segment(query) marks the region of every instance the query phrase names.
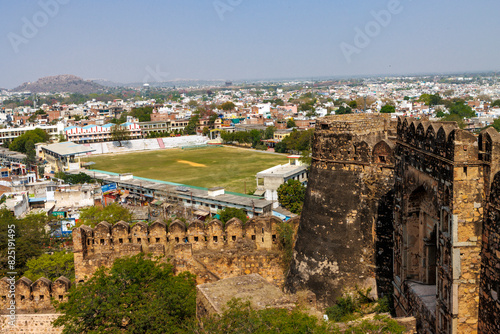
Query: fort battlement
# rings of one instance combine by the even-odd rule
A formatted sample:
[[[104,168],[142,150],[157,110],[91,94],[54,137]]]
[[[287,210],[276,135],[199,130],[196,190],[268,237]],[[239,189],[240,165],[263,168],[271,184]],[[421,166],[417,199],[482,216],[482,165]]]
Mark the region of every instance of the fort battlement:
[[[322,119],[317,123],[313,145],[313,162],[340,163],[359,165],[380,164],[393,165],[392,156],[396,127],[396,122],[390,119],[390,115],[358,114],[346,115],[332,116]]]
[[[197,220],[187,224],[179,220],[174,221],[168,225],[162,222],[158,221],[150,225],[140,222],[132,225],[126,222],[121,221],[113,225],[106,222],[101,222],[93,229],[86,226],[82,226],[73,230],[76,281],[83,281],[88,278],[101,266],[110,267],[116,258],[144,253],[171,259],[177,271],[189,270],[197,274],[200,282],[216,280],[226,275],[223,271],[224,265],[219,269],[215,268],[213,263],[200,263],[200,259],[217,258],[221,261],[226,261],[235,268],[225,268],[228,276],[233,271],[244,272],[248,270],[245,261],[249,264],[252,272],[256,272],[276,283],[283,282],[283,275],[279,274],[278,227],[282,222],[274,217],[258,217],[250,220],[244,224],[237,218],[230,219],[225,225],[220,221],[216,219],[206,223]],[[277,263],[278,269],[269,269],[268,260]]]
[[[391,118],[390,114],[367,114],[362,113],[358,114],[334,115],[321,118],[316,125],[316,131],[328,131],[339,134],[342,133],[350,133],[354,135],[366,135],[375,132],[385,132],[395,130],[395,122]]]
[[[286,285],[291,291],[305,287],[316,293],[320,302],[331,305],[340,294],[357,286],[371,287],[381,296],[387,293],[394,293],[396,311],[399,316],[416,315],[418,331],[424,333],[451,333],[500,332],[500,326],[500,226],[500,135],[494,128],[486,128],[476,135],[459,128],[455,122],[438,122],[402,117],[393,122],[388,115],[341,115],[318,120],[313,144],[312,161],[307,192],[289,277]]]
[[[15,287],[12,287],[13,282],[6,277],[0,279],[0,314],[7,314],[12,298],[10,297],[13,291],[15,291],[15,297],[16,313],[20,314],[39,313],[53,313],[54,309],[51,303],[52,299],[62,302],[67,300],[67,295],[68,291],[71,286],[71,282],[68,278],[61,276],[53,282],[45,278],[41,278],[33,282],[24,276],[13,283]]]
[[[320,303],[331,304],[345,291],[355,287],[372,288],[373,293],[381,295],[391,293],[392,289],[392,191],[394,183],[394,154],[397,123],[390,115],[374,114],[350,114],[331,116],[318,120],[312,146],[312,162],[309,175],[308,186],[290,273],[286,286],[291,292],[305,288],[313,291],[318,297]]]

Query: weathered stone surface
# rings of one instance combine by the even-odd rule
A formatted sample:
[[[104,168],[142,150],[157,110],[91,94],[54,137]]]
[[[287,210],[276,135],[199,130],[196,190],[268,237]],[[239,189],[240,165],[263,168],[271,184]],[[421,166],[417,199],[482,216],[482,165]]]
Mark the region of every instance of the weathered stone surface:
[[[34,282],[25,277],[20,278],[13,284],[12,280],[5,277],[0,280],[0,314],[10,314],[8,307],[15,301],[15,310],[16,314],[38,313],[53,313],[54,309],[51,303],[51,298],[60,301],[66,301],[68,291],[71,285],[70,280],[62,276],[53,282],[45,278],[41,278]]]
[[[16,314],[15,326],[11,326],[9,322],[10,320],[9,316],[3,315],[0,316],[0,334],[24,334],[28,333],[39,334],[57,334],[62,333],[63,329],[62,327],[53,327],[52,322],[60,316],[57,314]]]
[[[85,281],[101,266],[110,267],[116,258],[144,253],[162,256],[166,262],[169,258],[174,266],[176,272],[189,271],[197,275],[197,280],[199,284],[256,272],[273,284],[282,285],[285,280],[281,264],[281,258],[277,242],[277,226],[282,222],[274,217],[264,217],[250,220],[245,224],[234,218],[227,222],[225,229],[220,221],[214,220],[206,224],[200,221],[193,221],[187,226],[179,220],[172,222],[168,228],[165,223],[157,222],[149,226],[142,223],[135,224],[131,229],[127,222],[120,222],[112,226],[103,221],[93,229],[83,226],[73,231],[76,282]]]
[[[287,286],[292,291],[302,288],[313,290],[321,302],[331,305],[344,290],[350,290],[355,286],[376,286],[379,294],[390,292],[393,284],[396,310],[399,316],[415,316],[419,333],[477,333],[500,333],[500,246],[500,134],[490,127],[477,136],[459,129],[454,122],[431,122],[409,118],[398,118],[396,137],[392,125],[383,115],[349,115],[322,119],[317,123],[309,183]]]
[[[317,124],[313,146],[312,164],[309,176],[308,187],[290,272],[287,281],[287,287],[291,292],[306,288],[316,293],[319,303],[332,304],[343,291],[358,287],[371,287],[374,293],[391,293],[392,263],[392,243],[389,237],[392,233],[392,213],[393,167],[394,163],[392,138],[396,125],[387,117],[364,114],[360,115],[336,116],[323,119]],[[376,233],[381,233],[380,239]]]

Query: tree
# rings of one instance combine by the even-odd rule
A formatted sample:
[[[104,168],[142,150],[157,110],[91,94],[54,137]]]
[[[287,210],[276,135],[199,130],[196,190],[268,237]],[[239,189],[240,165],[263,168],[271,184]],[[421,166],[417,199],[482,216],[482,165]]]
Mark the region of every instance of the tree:
[[[233,218],[237,218],[243,222],[244,223],[248,220],[246,213],[243,209],[240,209],[227,207],[222,210],[219,210],[218,213],[220,218],[219,218],[224,224],[228,221]]]
[[[272,139],[276,130],[276,127],[272,126],[270,126],[266,128],[264,132],[264,139]]]
[[[250,302],[239,299],[233,299],[228,302],[227,307],[221,316],[210,316],[202,319],[203,326],[196,325],[190,332],[202,334],[222,334],[245,333],[266,333],[270,334],[287,333],[319,334],[334,333],[329,327],[328,323],[318,321],[318,319],[296,309],[292,311],[284,309],[268,308],[261,310],[256,310],[252,309]]]
[[[491,105],[492,109],[494,107],[500,107],[500,99],[498,99],[494,101],[493,102]]]
[[[449,109],[449,113],[452,115],[454,114],[459,116],[462,118],[468,118],[475,117],[476,115],[475,111],[469,106],[463,103],[459,102],[455,102],[455,104]]]
[[[456,114],[444,114],[444,116],[439,120],[443,121],[456,122],[458,126],[462,129],[464,129],[466,125],[462,117]]]
[[[335,112],[336,115],[348,114],[352,114],[352,109],[349,107],[340,106]]]
[[[294,118],[291,118],[287,120],[287,128],[293,128],[297,127],[297,126],[294,120],[292,119]]]
[[[423,102],[427,105],[429,106],[433,106],[439,104],[441,104],[443,101],[439,94],[427,94],[425,93],[421,95],[418,101]]]
[[[133,109],[132,110],[130,113],[131,116],[136,117],[139,121],[140,122],[144,122],[151,121],[151,115],[153,111],[153,107],[142,107]]]
[[[105,221],[111,224],[114,224],[122,220],[127,222],[132,219],[132,215],[130,211],[126,208],[116,203],[113,203],[105,207],[98,207],[94,206],[85,208],[81,210],[80,219],[78,225],[86,225],[92,227],[92,228],[102,221]]]
[[[122,145],[121,142],[130,139],[130,132],[125,126],[119,125],[118,124],[113,126],[112,125],[110,133],[112,142],[113,141],[118,141],[120,146]]]
[[[186,134],[191,135],[195,135],[196,133],[196,129],[198,125],[199,121],[199,116],[197,115],[193,115],[190,119],[187,125],[184,130]]]
[[[204,136],[208,136],[210,133],[210,131],[208,127],[203,127],[202,133]]]
[[[30,167],[36,163],[36,154],[34,142],[30,139],[31,140],[26,141],[25,145],[25,149],[26,155],[25,162],[29,170],[32,168]]]
[[[353,100],[348,103],[348,104],[350,108],[355,109],[358,107],[358,104],[356,100]]]
[[[220,105],[220,108],[225,111],[229,111],[234,110],[236,106],[233,102],[229,101],[227,102],[226,102]]]
[[[278,200],[281,205],[293,213],[297,214],[301,214],[303,204],[305,197],[305,192],[306,188],[302,183],[296,180],[291,179],[286,182],[280,185],[277,190],[278,194]]]
[[[16,219],[12,213],[6,209],[0,209],[0,277],[4,277],[8,271],[15,271],[21,276],[27,269],[26,265],[28,260],[41,255],[49,243],[49,237],[45,229],[45,227],[49,221],[49,216],[42,214],[30,215],[22,219]],[[8,251],[9,235],[15,240],[15,270],[10,270],[9,266]]]
[[[63,134],[59,134],[58,137],[58,141],[61,142],[66,142],[67,140],[65,135]]]
[[[26,153],[26,142],[31,140],[34,144],[42,142],[48,142],[50,138],[46,132],[38,128],[33,130],[28,131],[22,135],[15,138],[9,146],[9,150],[24,153]]]
[[[78,174],[67,174],[63,172],[59,172],[55,174],[56,179],[57,178],[62,179],[65,183],[76,184],[92,183],[96,181],[93,178],[86,174],[82,172]]]
[[[314,132],[314,129],[310,129],[305,131],[297,131],[295,128],[290,134],[290,135],[284,138],[281,143],[286,147],[285,151],[290,152],[298,153],[304,151],[311,151],[311,145]],[[282,152],[276,151],[280,153],[286,153]],[[280,150],[282,147],[280,144]]]
[[[380,113],[394,113],[395,111],[395,107],[391,105],[387,105],[389,104],[385,105],[381,108]]]
[[[74,263],[74,253],[61,251],[62,252],[55,252],[52,254],[44,254],[36,258],[33,258],[27,261],[27,266],[28,270],[23,275],[34,281],[42,277],[52,280],[59,278],[60,276],[64,276],[73,281],[75,276]]]
[[[149,259],[145,255],[141,254],[127,258],[120,258],[115,261],[111,269],[100,268],[88,281],[71,288],[67,302],[57,304],[56,308],[62,314],[53,324],[57,327],[64,326],[63,333],[100,333],[104,332],[115,333],[185,333],[184,323],[194,318],[196,311],[196,285],[195,276],[187,272],[174,275],[173,265]]]
[[[192,108],[196,108],[198,106],[198,102],[195,100],[191,100],[188,102],[188,106],[192,109]]]
[[[492,124],[491,126],[496,129],[496,130],[500,132],[500,118],[497,118]]]
[[[436,117],[439,118],[445,117],[447,114],[441,109],[436,109]]]

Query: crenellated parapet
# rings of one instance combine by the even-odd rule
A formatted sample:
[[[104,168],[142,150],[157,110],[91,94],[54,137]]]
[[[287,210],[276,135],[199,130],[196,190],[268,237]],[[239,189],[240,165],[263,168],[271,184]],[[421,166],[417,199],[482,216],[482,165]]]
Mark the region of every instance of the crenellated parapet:
[[[113,225],[103,221],[94,228],[82,226],[73,230],[73,235],[75,262],[75,269],[77,281],[82,281],[91,276],[96,269],[101,266],[109,267],[116,258],[144,253],[171,259],[176,263],[183,263],[198,252],[209,251],[225,251],[236,250],[243,242],[253,250],[259,252],[276,252],[278,248],[277,228],[282,222],[274,217],[258,217],[244,223],[235,217],[224,224],[216,218],[207,223],[197,220],[187,224],[178,219],[168,224],[158,221],[148,225],[141,222],[133,224],[121,221]]]
[[[395,155],[396,123],[389,114],[350,114],[330,116],[317,120],[312,146],[312,159],[303,211],[289,277],[287,281],[287,287],[291,292],[306,289],[313,291],[318,297],[319,302],[328,305],[332,305],[343,292],[357,287],[370,288],[373,293],[381,296],[392,291],[392,213]]]
[[[27,278],[23,277],[14,281],[6,277],[0,279],[0,314],[8,314],[8,308],[14,299],[17,313],[31,313],[35,312],[40,313],[53,312],[52,300],[63,302],[67,300],[67,294],[71,286],[71,281],[67,278],[62,276],[54,281],[44,278],[40,278],[34,282]]]
[[[394,143],[392,139],[395,138],[396,126],[395,121],[391,120],[390,115],[368,114],[356,114],[354,115],[344,115],[327,117],[320,119],[317,123],[313,143],[313,162],[340,163],[356,164],[363,165],[371,164],[394,165],[393,156]]]
[[[478,138],[473,134],[467,131],[460,129],[455,122],[432,122],[416,119],[409,117],[399,117],[397,125],[397,138],[399,143],[403,146],[407,146],[420,152],[435,156],[449,161],[467,163],[478,163],[480,159],[478,147]]]

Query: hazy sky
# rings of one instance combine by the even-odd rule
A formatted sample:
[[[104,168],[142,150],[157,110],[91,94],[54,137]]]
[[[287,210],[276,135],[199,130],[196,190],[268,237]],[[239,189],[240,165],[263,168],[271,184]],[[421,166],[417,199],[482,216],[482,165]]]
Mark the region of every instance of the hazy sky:
[[[88,79],[100,78],[120,82],[165,81],[175,79],[242,79],[377,74],[445,73],[467,71],[499,70],[500,0],[383,0],[183,0],[67,0],[13,1],[1,0],[0,25],[0,87],[12,88],[26,81],[33,81],[46,75],[73,74]]]

